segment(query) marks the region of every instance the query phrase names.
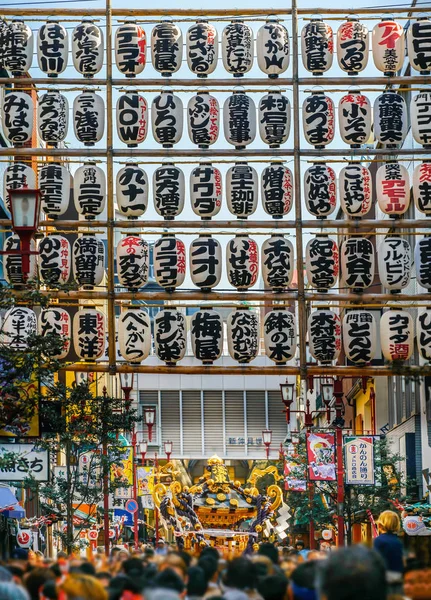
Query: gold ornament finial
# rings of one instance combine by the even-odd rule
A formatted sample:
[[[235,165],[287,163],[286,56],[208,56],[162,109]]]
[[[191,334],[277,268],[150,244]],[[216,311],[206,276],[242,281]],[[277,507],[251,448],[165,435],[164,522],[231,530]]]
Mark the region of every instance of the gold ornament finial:
[[[206,463],[210,466],[212,465],[223,464],[223,463],[222,459],[219,458],[217,454],[215,454],[210,458],[208,459],[208,463]]]

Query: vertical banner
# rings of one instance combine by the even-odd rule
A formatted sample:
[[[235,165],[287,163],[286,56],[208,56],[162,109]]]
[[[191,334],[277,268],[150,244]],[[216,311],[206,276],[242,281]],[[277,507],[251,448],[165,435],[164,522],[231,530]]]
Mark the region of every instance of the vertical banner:
[[[285,490],[288,491],[305,492],[307,487],[306,474],[305,469],[305,465],[296,463],[295,461],[286,458],[284,466],[284,474]]]
[[[346,484],[355,485],[375,485],[374,464],[374,440],[372,436],[344,436],[344,443],[345,468],[346,480]]]
[[[150,483],[149,480],[153,473],[153,467],[146,467],[140,466],[136,468],[137,484],[137,496],[143,496],[151,493],[149,487]]]
[[[116,488],[114,492],[114,497],[118,499],[127,499],[132,497],[133,475],[133,448],[131,447],[125,447],[122,451],[122,456],[120,461],[116,464],[111,466],[111,476],[112,480],[124,480],[124,486]]]
[[[335,481],[336,479],[334,438],[334,434],[308,432],[307,435],[307,451],[308,475],[310,481]]]

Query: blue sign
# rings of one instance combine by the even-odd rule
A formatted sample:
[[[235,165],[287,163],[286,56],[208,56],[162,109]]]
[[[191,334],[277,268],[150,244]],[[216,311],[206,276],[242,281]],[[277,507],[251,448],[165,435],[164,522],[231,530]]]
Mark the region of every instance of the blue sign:
[[[134,499],[128,499],[125,504],[125,508],[127,512],[133,513],[137,512],[139,507],[137,501]]]
[[[123,509],[114,508],[114,523],[122,521],[125,526],[133,526],[133,518],[132,513],[129,512]]]

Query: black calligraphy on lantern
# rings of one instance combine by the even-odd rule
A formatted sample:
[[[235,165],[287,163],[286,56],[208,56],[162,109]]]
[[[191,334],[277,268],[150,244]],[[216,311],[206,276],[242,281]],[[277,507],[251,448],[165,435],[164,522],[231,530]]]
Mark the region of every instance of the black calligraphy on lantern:
[[[156,353],[159,359],[169,364],[174,363],[180,360],[184,357],[186,350],[186,325],[184,316],[178,310],[172,310],[166,309],[161,311],[156,315],[155,319],[154,336],[156,349]]]
[[[349,288],[360,289],[367,288],[372,284],[374,277],[374,249],[371,241],[363,237],[359,238],[351,237],[342,244],[342,263],[343,277],[346,284]]]
[[[81,311],[77,313],[78,325],[76,329],[77,337],[77,344],[80,356],[88,360],[94,360],[102,355],[105,343],[105,324],[103,315],[98,311],[89,309]]]
[[[93,92],[84,92],[76,97],[74,101],[73,112],[75,134],[79,141],[87,145],[92,145],[101,139],[104,127],[104,108],[102,98]]]
[[[219,242],[215,239],[209,236],[202,236],[193,241],[190,246],[190,259],[191,275],[193,283],[204,290],[210,289],[219,283],[221,274],[221,250]]]
[[[379,250],[379,272],[383,285],[390,289],[401,289],[407,286],[410,280],[411,256],[411,251],[409,242],[400,237],[386,237]]]
[[[43,166],[39,174],[39,186],[41,194],[41,200],[42,210],[48,215],[53,217],[60,216],[66,211],[69,202],[70,188],[70,175],[66,168],[57,164],[49,164]]]
[[[427,19],[422,19],[411,23],[408,32],[408,39],[409,45],[408,47],[410,63],[415,70],[423,72],[428,72],[431,67],[431,21]]]
[[[198,22],[189,28],[187,36],[187,57],[188,65],[191,71],[199,76],[204,76],[212,73],[217,65],[218,51],[217,31],[214,26],[205,22]]]
[[[259,29],[257,37],[257,55],[259,67],[262,71],[270,76],[276,76],[284,72],[288,68],[289,60],[289,35],[287,29],[281,24],[274,21],[268,21]]]
[[[25,350],[28,344],[28,340],[30,336],[36,333],[37,325],[36,315],[33,310],[23,307],[18,306],[8,310],[4,317],[3,332],[5,340],[10,348],[16,350]]]
[[[121,141],[131,146],[141,143],[145,140],[147,133],[147,104],[145,98],[136,93],[128,93],[120,96],[117,102],[117,128],[119,137]]]
[[[43,25],[39,30],[38,35],[38,58],[39,68],[44,72],[48,74],[61,74],[65,69],[67,65],[68,42],[66,29],[58,23],[51,22]]]
[[[262,267],[265,285],[274,289],[283,289],[289,286],[292,278],[293,270],[293,247],[291,243],[282,236],[273,236],[264,242],[262,246]]]
[[[228,338],[229,352],[233,359],[241,363],[247,363],[258,355],[259,345],[259,341],[258,318],[255,312],[248,310],[237,310],[230,314],[228,320]]]
[[[191,332],[195,357],[204,362],[211,362],[219,358],[221,351],[221,346],[223,339],[223,325],[221,317],[217,312],[210,310],[199,310],[193,317],[191,323]]]
[[[289,136],[290,128],[290,103],[288,98],[279,93],[270,93],[263,97],[259,104],[259,125],[260,135],[263,141],[272,147],[276,147],[286,142]]]
[[[418,345],[420,356],[427,361],[431,360],[431,310],[425,310],[418,315],[417,320],[417,327]]]
[[[156,25],[153,29],[152,34],[152,59],[155,70],[163,74],[174,73],[180,68],[182,56],[182,36],[181,31],[177,25],[167,22]]]
[[[240,218],[246,218],[255,212],[257,206],[258,194],[258,183],[257,174],[254,168],[246,164],[242,164],[238,163],[229,169],[227,176],[227,202],[230,212]]]
[[[383,21],[375,26],[373,33],[373,39],[375,36],[376,42],[376,47],[373,53],[377,68],[388,73],[394,73],[400,68],[400,64],[404,55],[404,35],[402,25],[393,21]]]
[[[345,96],[340,100],[339,109],[340,131],[344,142],[353,146],[357,146],[366,143],[371,133],[371,106],[367,97],[361,94],[352,93]]]
[[[341,25],[337,32],[338,48],[337,56],[340,67],[344,72],[355,73],[362,71],[368,63],[368,31],[366,27],[358,21],[347,21]]]
[[[228,242],[227,251],[227,273],[228,279],[231,285],[239,290],[248,288],[252,286],[256,283],[258,275],[258,250],[257,243],[253,240],[247,237],[242,236],[238,236]]]
[[[413,99],[411,106],[412,130],[414,139],[419,143],[425,146],[429,146],[431,143],[431,94],[426,92],[417,94]]]
[[[155,140],[160,143],[165,147],[170,147],[181,139],[183,124],[183,106],[180,98],[170,93],[162,93],[154,98],[152,105],[152,113],[151,111],[153,133]]]
[[[342,169],[339,180],[340,190],[340,202],[345,213],[354,216],[361,216],[367,214],[371,207],[371,200],[372,196],[371,185],[371,176],[368,169],[359,165],[352,164]]]
[[[289,311],[274,310],[266,315],[264,322],[264,332],[265,350],[268,357],[276,363],[284,363],[293,358],[296,350],[296,329],[294,317]]]
[[[307,244],[307,271],[309,278],[309,283],[316,288],[325,290],[334,286],[338,278],[339,266],[339,256],[337,243],[329,238],[321,237],[316,237]]]
[[[20,74],[28,71],[32,63],[33,49],[33,35],[31,30],[23,21],[15,20],[2,30],[2,37],[1,58],[3,66],[14,74]]]
[[[103,242],[99,240],[96,237],[89,235],[76,239],[73,245],[74,271],[74,277],[80,286],[95,286],[100,284],[103,276],[104,260],[105,255]]]
[[[428,214],[431,213],[431,163],[425,162],[416,167],[413,184],[413,191],[418,209],[420,211]]]
[[[384,144],[399,144],[405,139],[407,123],[406,109],[406,105],[404,100],[401,95],[391,92],[381,94],[376,100],[374,108],[375,130],[375,134],[378,140]]]
[[[84,21],[74,28],[72,39],[73,59],[75,68],[85,76],[91,77],[101,69],[103,61],[103,35],[101,29],[89,21]]]
[[[142,72],[145,66],[146,58],[146,38],[145,29],[134,23],[126,23],[117,28],[115,42],[116,60],[116,64],[120,72],[131,77]]]
[[[305,182],[305,194],[308,211],[313,215],[317,217],[324,217],[330,214],[334,211],[336,204],[336,177],[333,169],[323,164],[315,164],[306,171],[304,180]]]
[[[40,315],[39,328],[39,332],[41,336],[53,335],[58,336],[62,342],[62,349],[49,351],[50,356],[60,358],[64,358],[69,351],[71,334],[70,327],[70,317],[67,311],[63,309],[50,308],[42,311]]]
[[[74,188],[76,193],[75,200],[76,207],[79,212],[87,218],[93,218],[102,212],[105,206],[106,194],[106,182],[104,173],[100,168],[95,165],[83,165],[75,174]]]
[[[412,334],[411,329],[412,321],[411,317],[408,313],[401,311],[389,311],[389,315],[387,321],[388,332],[389,352],[392,360],[407,360],[411,353],[411,338]]]
[[[168,290],[174,288],[182,283],[184,279],[186,266],[185,247],[182,241],[170,236],[166,236],[156,241],[154,247],[154,272],[157,283]]]
[[[226,138],[228,142],[234,144],[238,149],[250,143],[254,140],[256,132],[255,111],[255,106],[253,100],[243,93],[237,92],[230,96],[226,101],[224,107],[224,129]]]
[[[193,97],[188,104],[188,112],[189,136],[192,142],[200,147],[206,147],[217,141],[219,133],[219,107],[217,99],[207,93],[200,93]]]
[[[253,62],[253,33],[251,28],[243,22],[235,21],[226,26],[223,32],[223,60],[225,68],[228,72],[238,75],[242,75],[250,70]]]
[[[47,284],[67,283],[70,275],[70,257],[71,253],[70,244],[68,240],[62,236],[56,235],[50,235],[43,238],[39,245],[39,265],[41,278]]]
[[[133,165],[127,165],[119,171],[117,175],[117,181],[116,192],[118,207],[121,213],[128,217],[133,217],[140,216],[147,210],[148,194],[148,182],[146,174],[141,168]]]
[[[22,92],[7,92],[4,98],[3,105],[3,123],[8,140],[14,144],[21,144],[30,140],[33,126],[33,103],[30,95]]]
[[[148,357],[150,347],[151,329],[149,317],[147,313],[142,310],[129,310],[121,316],[121,345],[123,357],[132,362],[139,362]]]
[[[326,71],[331,67],[333,58],[333,33],[331,27],[322,21],[318,20],[313,20],[304,27],[302,31],[302,57],[304,66],[308,71],[321,73]]]
[[[65,96],[57,92],[48,92],[41,97],[38,104],[38,126],[41,137],[45,142],[52,143],[56,143],[64,140],[67,134],[68,124],[68,117],[69,105]]]
[[[378,169],[377,176],[377,197],[379,206],[384,213],[388,214],[402,214],[407,210],[410,199],[410,193],[407,169],[398,163],[387,163]]]
[[[417,278],[419,284],[427,289],[431,289],[431,237],[425,237],[416,244],[415,253],[415,261]]]
[[[190,187],[191,205],[194,212],[203,218],[208,218],[217,214],[221,208],[222,190],[222,177],[220,171],[210,165],[204,165],[197,167],[192,171],[190,179]]]
[[[375,352],[375,324],[374,319],[371,313],[364,311],[353,311],[346,314],[343,324],[343,332],[345,351],[350,361],[357,363],[368,363],[373,359]]]
[[[23,163],[14,162],[7,167],[4,173],[4,199],[6,203],[6,207],[10,210],[10,200],[8,190],[21,188],[26,185],[30,188],[34,188],[36,184],[36,178],[33,169],[29,166]]]
[[[317,147],[325,146],[331,142],[334,136],[335,113],[334,104],[330,98],[320,93],[314,93],[305,99],[303,107],[303,113],[304,133],[308,143]]]
[[[4,255],[3,262],[6,281],[12,285],[21,285],[25,283],[23,273],[22,256],[18,253],[21,248],[19,237],[15,234],[5,239],[4,250],[7,253]],[[36,273],[36,267],[35,256],[30,256],[30,272],[28,276],[31,279],[35,277]],[[32,250],[34,250],[34,243],[32,243]],[[13,252],[13,254],[6,254],[9,252]]]
[[[119,242],[117,249],[117,267],[119,279],[121,284],[130,289],[138,289],[146,283],[148,277],[149,263],[149,252],[147,242],[141,238],[136,236],[127,236]]]
[[[310,315],[309,322],[309,334],[312,354],[316,359],[323,363],[332,361],[336,359],[339,353],[341,346],[341,326],[339,317],[331,311],[322,310],[320,311],[315,311]]]
[[[166,218],[171,218],[180,214],[183,209],[185,192],[184,175],[181,169],[172,165],[168,165],[157,168],[154,172],[153,179],[153,189],[154,203],[157,213]]]
[[[271,164],[262,171],[262,199],[264,211],[275,218],[280,218],[289,212],[292,206],[293,192],[292,176],[290,170],[286,167],[280,164]]]

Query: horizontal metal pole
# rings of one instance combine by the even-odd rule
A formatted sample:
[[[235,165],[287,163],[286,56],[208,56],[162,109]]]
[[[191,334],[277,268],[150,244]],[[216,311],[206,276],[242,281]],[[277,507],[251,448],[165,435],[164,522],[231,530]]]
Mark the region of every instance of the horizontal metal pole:
[[[406,7],[402,8],[395,5],[388,5],[387,9],[379,8],[363,8],[359,7],[355,8],[329,8],[325,7],[313,8],[298,8],[297,12],[301,15],[313,15],[317,14],[324,15],[339,15],[343,16],[349,14],[361,15],[374,14],[382,16],[387,13],[396,14],[429,12],[429,6],[415,7]]]

